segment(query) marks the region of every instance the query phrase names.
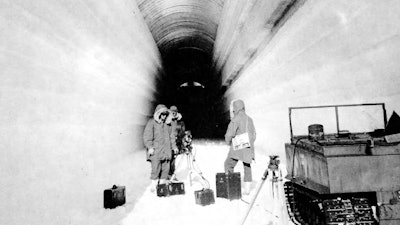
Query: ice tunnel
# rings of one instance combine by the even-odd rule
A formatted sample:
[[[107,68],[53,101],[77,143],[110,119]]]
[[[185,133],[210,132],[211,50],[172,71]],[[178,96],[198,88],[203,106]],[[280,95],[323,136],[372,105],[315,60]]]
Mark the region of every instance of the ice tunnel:
[[[400,73],[400,2],[395,0],[382,1],[372,0],[355,1],[335,0],[144,0],[98,1],[91,0],[53,1],[0,0],[0,171],[1,177],[0,198],[0,224],[108,224],[100,221],[98,214],[104,214],[102,191],[114,184],[125,184],[128,188],[128,211],[134,207],[136,201],[148,184],[149,165],[145,161],[142,139],[143,127],[158,103],[177,106],[196,139],[222,139],[229,119],[229,101],[239,98],[244,100],[247,112],[255,121],[257,131],[256,154],[284,154],[284,144],[289,138],[288,106],[385,102],[388,113],[400,110]]]

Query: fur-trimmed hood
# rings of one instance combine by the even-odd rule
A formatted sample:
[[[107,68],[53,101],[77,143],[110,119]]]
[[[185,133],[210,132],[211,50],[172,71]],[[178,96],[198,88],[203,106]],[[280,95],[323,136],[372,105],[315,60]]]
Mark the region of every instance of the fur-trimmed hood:
[[[163,122],[160,119],[160,115],[165,112],[166,112],[170,113],[169,112],[168,108],[164,105],[162,104],[158,104],[156,108],[153,116],[154,120],[158,123],[159,123]]]
[[[180,121],[182,119],[182,115],[179,113],[178,112],[174,118],[173,114],[171,110],[166,120],[167,125],[168,124],[171,124],[173,120]]]

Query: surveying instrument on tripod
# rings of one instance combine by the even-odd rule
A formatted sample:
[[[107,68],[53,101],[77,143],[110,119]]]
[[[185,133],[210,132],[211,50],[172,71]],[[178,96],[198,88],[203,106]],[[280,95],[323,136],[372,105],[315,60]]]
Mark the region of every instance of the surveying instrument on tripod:
[[[194,151],[192,144],[192,136],[190,131],[185,131],[185,135],[182,139],[182,147],[180,150],[180,154],[181,156],[176,168],[179,168],[182,163],[185,159],[186,157],[186,164],[188,172],[188,178],[190,185],[191,186],[192,186],[192,182],[194,177],[197,176],[200,178],[200,181],[203,186],[204,187],[208,187],[209,189],[209,183],[203,176],[196,162],[195,157],[196,151]],[[172,182],[175,178],[177,173],[174,173],[171,177]]]
[[[272,187],[271,188],[271,192],[272,200],[273,204],[281,201],[279,192],[283,192],[281,191],[279,185],[281,185],[283,179],[282,178],[282,173],[279,167],[279,163],[280,163],[279,157],[275,155],[270,155],[270,160],[268,166],[265,170],[263,175],[256,188],[256,191],[253,197],[249,203],[249,205],[245,215],[242,219],[241,223],[239,224],[244,225],[249,214],[262,188],[266,180],[271,182]],[[278,219],[282,219],[281,218],[273,213],[269,212],[270,213],[275,217]]]

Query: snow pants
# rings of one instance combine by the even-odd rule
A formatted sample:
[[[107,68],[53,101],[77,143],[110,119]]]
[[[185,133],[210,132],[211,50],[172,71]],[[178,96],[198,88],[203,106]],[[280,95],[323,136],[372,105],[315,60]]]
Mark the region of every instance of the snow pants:
[[[227,157],[224,164],[225,172],[234,172],[234,168],[237,164],[238,162],[238,160],[233,158]],[[251,165],[252,164],[243,162],[244,172],[244,182],[251,182],[252,180],[252,174]]]
[[[162,160],[152,159],[151,162],[151,175],[150,179],[152,180],[163,179],[167,179],[170,167],[170,161],[168,160]]]
[[[176,155],[173,151],[172,153],[172,156],[170,162],[170,167],[168,177],[169,179],[175,172],[175,163],[177,155],[177,153]]]

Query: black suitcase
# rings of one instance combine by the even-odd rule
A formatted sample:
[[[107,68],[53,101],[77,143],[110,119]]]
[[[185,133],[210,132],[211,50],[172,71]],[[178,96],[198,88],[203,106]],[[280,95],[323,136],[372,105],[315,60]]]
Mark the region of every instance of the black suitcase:
[[[185,194],[184,183],[182,182],[171,182],[173,183],[169,183],[169,195],[176,195]]]
[[[121,205],[125,204],[126,200],[125,199],[125,186],[118,186],[114,185],[112,188],[104,190],[104,208],[109,208],[111,209]]]
[[[168,185],[166,184],[158,184],[157,187],[157,196],[161,197],[165,197],[169,195]]]
[[[214,194],[213,190],[209,189],[202,189],[204,190],[199,190],[194,192],[195,196],[196,205],[197,204],[204,206],[208,205],[213,204],[215,203]]]
[[[230,200],[239,199],[241,198],[241,179],[240,174],[239,172],[233,173],[217,173],[216,176],[216,196],[218,197],[225,198]]]
[[[157,185],[157,196],[162,197],[166,197],[172,195],[176,195],[185,194],[184,183],[182,182],[172,182],[174,183],[162,184]]]

